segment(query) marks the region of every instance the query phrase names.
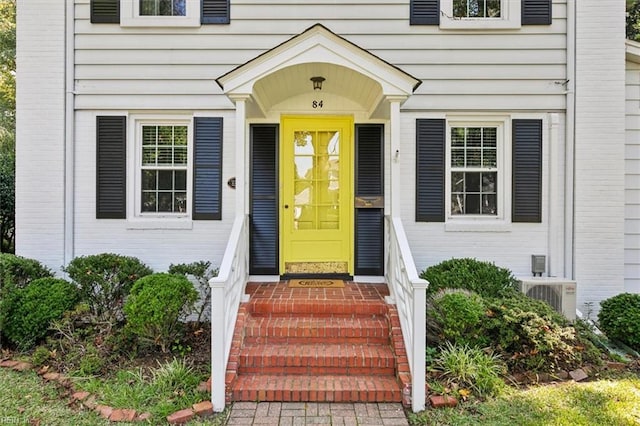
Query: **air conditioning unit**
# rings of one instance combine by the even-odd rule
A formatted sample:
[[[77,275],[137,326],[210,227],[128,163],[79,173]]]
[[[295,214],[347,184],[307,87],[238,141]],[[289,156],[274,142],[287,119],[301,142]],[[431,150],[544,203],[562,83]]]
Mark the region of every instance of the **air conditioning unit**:
[[[574,321],[576,317],[576,289],[577,285],[575,281],[560,278],[546,277],[530,277],[519,279],[520,291],[529,297],[547,302],[553,309],[562,314],[570,321]]]

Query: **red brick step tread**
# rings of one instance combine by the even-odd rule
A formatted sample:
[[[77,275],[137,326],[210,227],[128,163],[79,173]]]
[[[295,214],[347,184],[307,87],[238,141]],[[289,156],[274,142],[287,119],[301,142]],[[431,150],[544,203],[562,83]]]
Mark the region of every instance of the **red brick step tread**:
[[[327,343],[334,339],[344,342],[382,344],[389,343],[389,328],[387,319],[381,316],[367,317],[326,317],[322,318],[310,316],[257,317],[249,316],[245,323],[245,343],[289,343],[300,342],[309,343],[322,342]]]
[[[259,373],[278,374],[346,374],[361,375],[365,374],[380,375],[394,375],[395,367],[395,357],[388,345],[354,344],[345,343],[341,344],[270,344],[266,345],[254,344],[245,344],[240,356],[239,374]]]
[[[294,401],[315,402],[401,402],[402,394],[400,387],[394,377],[388,376],[332,376],[270,375],[239,375],[232,389],[234,401],[277,401],[290,402]]]
[[[321,317],[345,315],[385,315],[388,311],[384,302],[380,301],[327,300],[320,301],[312,299],[284,299],[280,300],[262,299],[258,298],[251,300],[248,304],[248,312],[255,316],[265,315],[274,316],[292,314],[299,314],[312,315]]]

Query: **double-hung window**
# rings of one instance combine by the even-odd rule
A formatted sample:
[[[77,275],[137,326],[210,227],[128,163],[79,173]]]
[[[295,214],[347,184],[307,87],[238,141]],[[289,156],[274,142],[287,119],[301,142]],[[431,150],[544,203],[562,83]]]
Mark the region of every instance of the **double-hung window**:
[[[450,200],[450,216],[470,215],[491,216],[498,216],[498,196],[497,127],[451,127],[450,132]]]
[[[439,23],[440,28],[447,29],[513,29],[520,28],[521,24],[521,0],[440,0],[440,7],[441,14]]]
[[[176,124],[172,123],[154,124],[140,124],[140,132],[139,155],[140,161],[139,168],[140,178],[139,195],[139,211],[140,215],[151,214],[164,214],[187,215],[189,203],[188,190],[188,164],[189,152],[188,148],[189,128],[188,124]]]
[[[125,1],[121,0],[120,24],[123,26],[156,26],[160,27],[173,26],[178,26],[193,27],[201,25],[201,5],[200,0],[131,0]]]

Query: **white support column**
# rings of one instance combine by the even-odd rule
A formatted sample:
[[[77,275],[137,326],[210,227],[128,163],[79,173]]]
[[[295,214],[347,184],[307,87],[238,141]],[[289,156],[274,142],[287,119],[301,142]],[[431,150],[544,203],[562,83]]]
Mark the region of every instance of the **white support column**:
[[[225,334],[225,304],[225,282],[217,282],[212,280],[208,283],[211,287],[211,399],[214,411],[219,412],[223,411],[225,407],[225,388],[226,358],[225,347],[226,349]]]
[[[248,214],[247,206],[248,190],[247,186],[248,178],[248,169],[246,159],[246,146],[247,142],[246,133],[246,102],[250,95],[235,95],[231,98],[235,103],[236,108],[235,121],[236,166],[235,168],[236,188],[236,195],[235,214]]]
[[[400,103],[406,99],[405,97],[387,97],[390,107],[390,176],[391,180],[390,191],[390,206],[391,210],[390,215],[393,217],[400,217],[401,184],[400,172],[401,168],[401,155],[400,148],[401,144],[400,119]]]

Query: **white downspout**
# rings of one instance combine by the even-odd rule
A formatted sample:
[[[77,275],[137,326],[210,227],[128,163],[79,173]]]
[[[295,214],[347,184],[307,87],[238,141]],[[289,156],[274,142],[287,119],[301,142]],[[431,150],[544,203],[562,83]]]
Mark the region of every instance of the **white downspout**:
[[[565,160],[565,181],[564,244],[565,259],[564,272],[564,277],[574,279],[575,275],[574,265],[575,243],[574,233],[575,227],[575,214],[574,210],[575,202],[575,122],[576,106],[575,99],[576,77],[576,27],[577,13],[575,0],[567,0],[567,41],[566,45],[567,53],[567,66],[566,119]]]
[[[75,7],[74,0],[67,0],[65,15],[66,19],[65,26],[65,93],[64,132],[65,136],[64,147],[64,263],[65,267],[74,257],[74,205],[75,145],[74,136],[75,116],[75,95],[74,91],[75,79],[75,57],[74,46],[75,24]]]

